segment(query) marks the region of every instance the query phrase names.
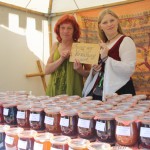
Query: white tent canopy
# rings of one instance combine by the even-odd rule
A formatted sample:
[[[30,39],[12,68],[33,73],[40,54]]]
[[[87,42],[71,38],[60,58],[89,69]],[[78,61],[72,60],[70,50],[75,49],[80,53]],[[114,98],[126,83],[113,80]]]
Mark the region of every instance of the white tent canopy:
[[[0,0],[0,5],[4,5],[17,8],[20,9],[28,10],[36,12],[47,15],[54,16],[57,14],[66,12],[70,12],[70,11],[74,12],[83,10],[87,9],[91,9],[100,7],[104,6],[103,7],[111,5],[116,5],[128,3],[134,2],[140,0]]]

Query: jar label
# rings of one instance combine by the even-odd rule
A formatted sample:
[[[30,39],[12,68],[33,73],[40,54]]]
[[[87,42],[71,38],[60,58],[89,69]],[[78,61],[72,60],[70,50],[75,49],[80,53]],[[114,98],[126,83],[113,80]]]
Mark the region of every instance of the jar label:
[[[34,150],[43,150],[43,144],[37,143],[38,142],[34,142]]]
[[[140,136],[143,137],[150,138],[150,128],[141,127],[140,130]]]
[[[18,143],[18,148],[22,149],[26,149],[27,147],[27,141],[25,141],[19,140]]]
[[[118,135],[126,136],[130,136],[130,127],[122,126],[117,126],[116,133]]]
[[[17,118],[20,119],[25,119],[25,112],[17,111]]]
[[[8,116],[9,109],[5,108],[4,107],[3,114],[3,115]]]
[[[45,123],[46,124],[53,125],[54,123],[54,118],[52,117],[45,116],[44,124]]]
[[[69,147],[69,150],[73,150],[73,149]]]
[[[5,143],[12,145],[14,140],[14,138],[6,135],[5,139]]]
[[[61,127],[62,126],[68,127],[69,125],[69,119],[63,118],[61,118],[60,123]]]
[[[33,121],[40,121],[40,114],[30,114],[30,119],[28,120]]]
[[[90,120],[87,120],[79,118],[78,125],[79,127],[88,128],[90,127]]]
[[[61,149],[55,148],[51,147],[51,150],[63,150]]]
[[[104,131],[105,129],[105,123],[104,123],[97,121],[96,120],[96,124],[95,129],[99,131]]]

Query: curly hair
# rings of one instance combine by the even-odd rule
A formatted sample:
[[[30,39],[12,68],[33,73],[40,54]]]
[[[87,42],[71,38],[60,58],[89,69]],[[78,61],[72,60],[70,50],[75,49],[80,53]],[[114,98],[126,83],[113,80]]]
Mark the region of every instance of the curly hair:
[[[57,37],[56,37],[59,42],[63,41],[62,40],[60,36],[60,31],[59,28],[60,30],[60,25],[64,24],[65,23],[71,23],[74,29],[73,36],[73,41],[76,42],[77,42],[81,34],[80,28],[79,25],[76,20],[74,16],[72,15],[66,14],[64,15],[59,19],[55,25],[54,29],[54,33],[55,32]]]
[[[106,14],[109,14],[113,16],[118,19],[120,18],[116,15],[118,14],[115,14],[112,10],[108,9],[104,9],[99,15],[98,20],[98,33],[101,40],[102,38],[103,42],[107,42],[108,39],[107,38],[105,34],[101,29],[99,26],[99,25],[101,22],[103,18]],[[119,22],[118,27],[118,33],[124,34],[123,33],[122,29]]]

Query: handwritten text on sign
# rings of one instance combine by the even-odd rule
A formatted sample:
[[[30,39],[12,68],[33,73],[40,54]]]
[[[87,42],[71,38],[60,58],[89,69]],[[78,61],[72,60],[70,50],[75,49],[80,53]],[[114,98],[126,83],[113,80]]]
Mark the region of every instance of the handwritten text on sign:
[[[88,64],[98,64],[99,55],[100,53],[100,49],[98,44],[84,43],[73,43],[71,51],[70,60],[70,62],[75,62],[75,60],[79,60],[81,62],[79,63]]]

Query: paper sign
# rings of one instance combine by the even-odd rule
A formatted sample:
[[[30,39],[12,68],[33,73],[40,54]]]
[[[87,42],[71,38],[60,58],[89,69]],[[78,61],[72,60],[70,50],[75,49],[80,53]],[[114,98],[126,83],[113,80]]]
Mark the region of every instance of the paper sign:
[[[75,62],[76,59],[80,61],[80,63],[87,64],[98,64],[99,55],[100,53],[100,49],[98,44],[84,43],[73,43],[72,47],[69,61],[71,62]]]

